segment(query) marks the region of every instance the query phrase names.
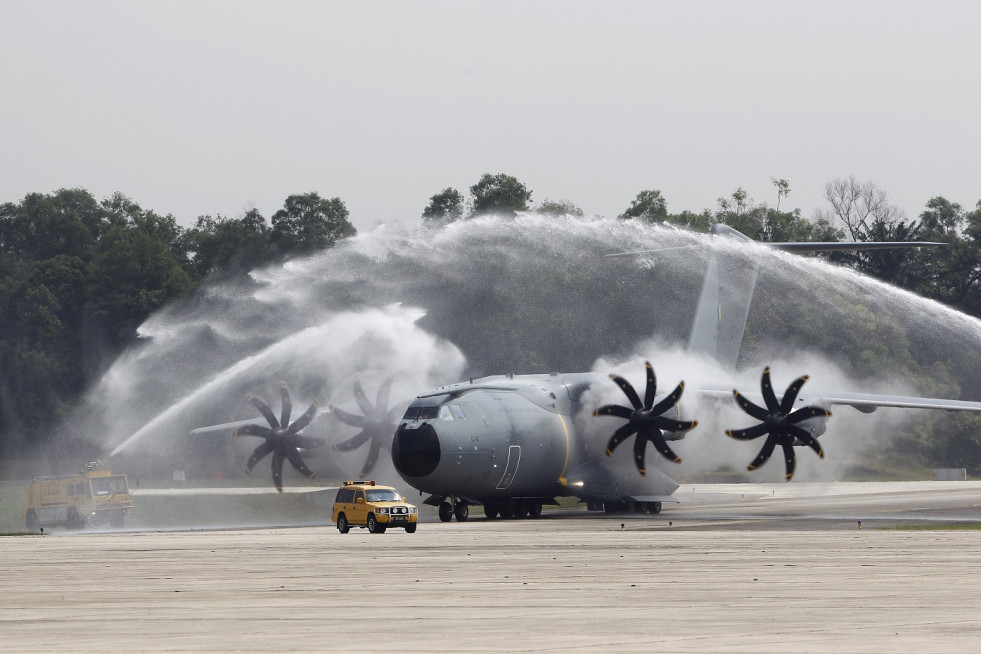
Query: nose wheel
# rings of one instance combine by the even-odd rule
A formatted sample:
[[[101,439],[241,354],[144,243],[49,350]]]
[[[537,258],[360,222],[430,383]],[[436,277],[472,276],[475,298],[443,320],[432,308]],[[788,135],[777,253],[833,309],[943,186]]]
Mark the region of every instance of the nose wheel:
[[[469,516],[469,512],[468,505],[464,502],[456,502],[452,504],[448,501],[443,501],[438,508],[438,513],[440,521],[445,522],[450,522],[455,515],[458,522],[466,521]]]

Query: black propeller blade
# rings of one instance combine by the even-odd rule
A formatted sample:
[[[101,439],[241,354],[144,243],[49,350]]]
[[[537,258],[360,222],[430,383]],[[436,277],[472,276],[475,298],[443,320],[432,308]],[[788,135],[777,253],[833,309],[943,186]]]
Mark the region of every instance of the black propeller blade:
[[[794,450],[794,442],[799,441],[814,450],[820,458],[824,458],[823,449],[816,438],[797,424],[803,421],[817,417],[830,417],[832,413],[820,407],[810,406],[792,411],[800,389],[809,378],[805,375],[793,381],[788,387],[781,401],[778,401],[772,387],[770,377],[770,369],[767,365],[761,379],[761,390],[767,408],[759,407],[734,389],[733,394],[738,405],[748,414],[761,422],[754,426],[744,429],[727,430],[726,434],[738,440],[751,440],[767,434],[767,438],[760,452],[747,468],[751,471],[761,467],[770,457],[778,444],[782,447],[786,465],[786,480],[790,481],[795,471],[796,461]]]
[[[299,453],[299,448],[309,449],[324,444],[324,440],[305,437],[298,435],[316,416],[318,406],[316,400],[293,424],[289,423],[292,407],[289,391],[286,383],[281,383],[281,412],[279,420],[266,402],[255,396],[249,396],[247,400],[255,405],[269,423],[268,427],[257,424],[246,425],[233,432],[233,436],[259,436],[266,441],[255,448],[247,463],[246,472],[250,473],[255,464],[267,455],[273,453],[272,474],[275,487],[281,494],[282,490],[282,470],[284,460],[288,460],[300,473],[312,478],[317,477],[305,464]]]
[[[646,360],[647,383],[644,401],[642,401],[630,383],[622,377],[610,374],[610,378],[619,386],[633,406],[607,405],[596,410],[593,416],[608,415],[627,419],[628,423],[616,430],[608,443],[606,454],[609,458],[618,445],[632,435],[636,434],[634,445],[634,458],[636,467],[642,476],[646,476],[645,461],[646,444],[650,441],[667,460],[677,463],[682,461],[666,443],[662,431],[681,432],[690,430],[697,425],[697,421],[680,421],[668,418],[663,415],[677,404],[681,397],[684,389],[684,381],[680,382],[673,392],[655,406],[654,402],[656,394],[656,378],[650,362]]]
[[[331,411],[344,423],[362,430],[349,440],[331,446],[340,451],[351,451],[369,442],[368,455],[362,467],[360,477],[365,477],[373,468],[377,462],[382,447],[390,448],[397,427],[399,405],[388,408],[389,396],[394,379],[390,377],[381,384],[378,390],[374,405],[368,398],[359,380],[353,381],[353,387],[355,399],[363,415],[348,412],[331,405]]]

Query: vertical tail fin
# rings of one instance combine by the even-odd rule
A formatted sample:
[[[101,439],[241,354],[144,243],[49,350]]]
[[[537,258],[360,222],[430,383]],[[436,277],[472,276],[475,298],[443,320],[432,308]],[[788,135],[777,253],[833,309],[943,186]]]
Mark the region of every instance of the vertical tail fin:
[[[726,369],[735,369],[740,350],[749,310],[756,284],[759,267],[759,260],[729,251],[714,248],[710,250],[707,269],[689,337],[687,349],[688,354],[707,356],[717,361]],[[717,224],[711,229],[712,234],[740,240],[751,241],[747,236],[723,224]]]

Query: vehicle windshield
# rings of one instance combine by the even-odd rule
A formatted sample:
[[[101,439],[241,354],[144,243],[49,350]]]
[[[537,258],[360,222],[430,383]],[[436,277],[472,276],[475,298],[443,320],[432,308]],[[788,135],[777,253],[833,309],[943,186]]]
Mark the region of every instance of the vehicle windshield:
[[[375,489],[366,491],[366,497],[368,502],[384,502],[388,501],[395,502],[402,502],[402,497],[393,489]]]
[[[124,476],[111,476],[109,477],[98,477],[92,478],[91,483],[93,492],[96,496],[128,492]]]

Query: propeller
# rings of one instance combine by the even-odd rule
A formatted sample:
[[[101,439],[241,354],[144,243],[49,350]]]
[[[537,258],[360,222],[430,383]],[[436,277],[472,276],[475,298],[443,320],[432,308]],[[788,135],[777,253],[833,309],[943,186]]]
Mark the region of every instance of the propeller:
[[[611,373],[610,378],[618,385],[632,404],[632,408],[620,405],[608,405],[601,407],[594,412],[593,416],[608,415],[627,419],[628,423],[616,430],[608,442],[606,454],[609,458],[618,445],[632,435],[636,434],[634,445],[634,458],[636,467],[642,476],[646,476],[645,461],[645,452],[648,441],[653,443],[656,449],[668,460],[677,463],[682,461],[666,443],[662,431],[681,432],[687,431],[698,425],[697,421],[680,421],[665,417],[663,414],[674,407],[681,398],[684,388],[684,381],[680,382],[673,392],[655,406],[654,402],[656,394],[656,379],[651,363],[646,360],[647,384],[643,403],[632,386],[626,379]]]
[[[370,401],[358,379],[353,382],[354,398],[363,415],[348,412],[332,405],[331,410],[337,418],[346,424],[362,430],[350,439],[340,443],[332,444],[332,448],[341,451],[351,451],[369,442],[368,455],[362,467],[361,477],[366,476],[376,464],[382,446],[390,448],[397,426],[400,407],[397,405],[388,409],[389,395],[394,379],[390,376],[379,386],[374,404]]]
[[[760,452],[747,468],[751,471],[761,467],[770,458],[777,444],[781,445],[784,454],[786,466],[786,480],[790,481],[795,471],[796,459],[794,448],[795,441],[799,441],[814,450],[820,458],[824,458],[823,448],[812,434],[797,425],[801,422],[814,417],[830,417],[832,414],[824,408],[813,406],[804,407],[791,412],[800,390],[809,377],[805,375],[793,381],[787,388],[783,396],[782,401],[778,401],[772,387],[769,365],[764,370],[761,380],[761,390],[767,408],[759,407],[734,389],[733,394],[738,405],[748,414],[761,422],[755,426],[744,429],[726,430],[727,435],[739,440],[751,440],[767,434],[767,438]]]
[[[282,470],[284,460],[288,460],[297,471],[311,478],[317,477],[305,464],[299,453],[299,448],[309,449],[324,444],[324,440],[300,436],[299,432],[311,423],[316,415],[318,406],[316,401],[298,418],[290,425],[292,405],[287,384],[280,382],[282,400],[279,420],[265,401],[255,396],[249,395],[246,399],[255,405],[268,422],[268,427],[258,424],[250,424],[239,428],[233,432],[233,436],[257,436],[265,439],[264,443],[255,448],[246,465],[246,472],[250,473],[255,464],[267,455],[272,453],[272,472],[274,484],[278,492],[282,493]]]

